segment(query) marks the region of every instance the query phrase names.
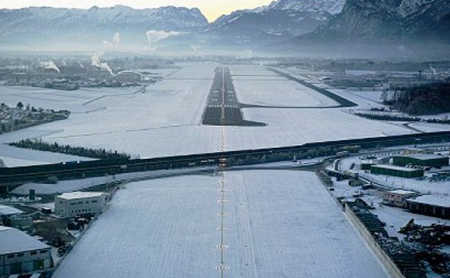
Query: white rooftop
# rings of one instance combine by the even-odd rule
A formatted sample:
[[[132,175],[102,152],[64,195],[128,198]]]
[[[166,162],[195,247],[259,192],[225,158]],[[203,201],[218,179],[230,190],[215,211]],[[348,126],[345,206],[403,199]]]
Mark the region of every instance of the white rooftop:
[[[374,164],[378,162],[378,160],[376,159],[365,159],[361,160],[361,163],[370,164]]]
[[[17,214],[21,214],[22,212],[22,211],[13,207],[8,206],[4,205],[0,205],[0,216],[7,216]]]
[[[420,169],[412,168],[403,167],[391,165],[377,164],[379,165],[373,165],[372,167],[382,168],[386,169],[390,169],[395,170],[407,172],[413,172],[418,170]]]
[[[19,230],[10,227],[0,226],[0,255],[36,250],[45,249],[50,247],[42,242],[34,238]]]
[[[425,195],[412,199],[407,199],[409,200],[417,203],[433,205],[434,206],[445,207],[450,208],[450,196],[440,195],[435,194],[437,195]]]
[[[103,196],[106,193],[100,192],[73,192],[69,193],[64,193],[58,196],[58,198],[67,199],[67,200],[78,199],[88,198],[99,197]]]
[[[408,157],[419,160],[425,160],[436,159],[447,158],[444,156],[432,154],[412,154],[410,155],[403,155],[400,157]]]
[[[402,195],[409,195],[416,194],[416,192],[404,190],[392,190],[394,191],[389,191],[389,193],[397,194]]]

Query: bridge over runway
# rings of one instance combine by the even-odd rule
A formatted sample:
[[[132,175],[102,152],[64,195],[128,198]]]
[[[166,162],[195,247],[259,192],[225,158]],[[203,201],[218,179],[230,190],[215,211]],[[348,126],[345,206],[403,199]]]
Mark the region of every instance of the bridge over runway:
[[[271,148],[255,149],[209,153],[143,159],[123,160],[105,160],[85,161],[77,163],[65,163],[31,166],[7,168],[0,168],[0,186],[5,185],[44,180],[54,176],[60,179],[72,179],[146,171],[195,167],[212,166],[222,167],[244,165],[250,165],[273,162],[288,161],[324,156],[330,156],[343,151],[353,151],[396,146],[435,143],[450,143],[450,132],[440,132],[404,135],[369,138],[346,140],[311,143],[301,145]]]

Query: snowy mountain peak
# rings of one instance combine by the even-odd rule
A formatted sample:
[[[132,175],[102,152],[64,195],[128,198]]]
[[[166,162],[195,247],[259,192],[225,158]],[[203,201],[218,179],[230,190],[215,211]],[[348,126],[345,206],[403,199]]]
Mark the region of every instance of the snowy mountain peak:
[[[267,7],[270,9],[293,10],[304,12],[326,12],[330,14],[337,14],[341,12],[345,4],[345,0],[275,0]]]

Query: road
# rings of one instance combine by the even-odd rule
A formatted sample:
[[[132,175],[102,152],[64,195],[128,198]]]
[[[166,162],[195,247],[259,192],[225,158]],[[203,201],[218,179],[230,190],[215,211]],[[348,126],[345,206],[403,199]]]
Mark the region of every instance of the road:
[[[333,154],[356,146],[361,149],[367,149],[405,145],[416,145],[420,140],[421,144],[430,143],[450,142],[450,132],[428,133],[358,139],[335,141],[311,143],[301,145],[261,149],[255,149],[186,155],[145,159],[123,160],[100,160],[66,164],[52,164],[36,166],[5,168],[0,168],[0,183],[8,183],[39,180],[54,176],[61,178],[74,179],[82,177],[97,176],[154,170],[172,169],[205,166],[217,166],[223,164],[227,166],[251,165],[270,162],[288,161],[305,157],[312,157],[314,152],[318,156],[329,153]]]

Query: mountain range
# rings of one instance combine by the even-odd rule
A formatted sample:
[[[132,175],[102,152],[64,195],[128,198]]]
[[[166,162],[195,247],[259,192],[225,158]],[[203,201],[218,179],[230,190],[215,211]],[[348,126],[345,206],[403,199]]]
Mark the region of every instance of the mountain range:
[[[278,0],[273,2],[269,5],[250,10],[240,10],[227,15],[222,16],[210,25],[208,31],[219,32],[222,34],[246,35],[248,36],[252,35],[285,36],[294,36],[299,35],[313,31],[320,25],[332,18],[332,16],[339,13],[344,6],[345,0]]]
[[[52,45],[59,44],[98,44],[111,42],[114,34],[119,33],[122,41],[135,42],[145,44],[147,39],[146,34],[149,31],[182,32],[193,32],[208,25],[208,21],[198,8],[191,9],[170,6],[152,9],[135,9],[125,6],[118,5],[110,8],[99,8],[95,6],[89,9],[75,9],[40,7],[35,7],[12,10],[4,9],[0,10],[0,44],[24,44],[30,47],[36,47],[40,44]]]
[[[303,36],[304,38],[344,40],[359,40],[396,41],[426,39],[435,39],[450,42],[450,1],[446,0],[379,0],[375,1],[365,0],[347,0],[342,12],[322,26],[318,28],[310,34]]]
[[[93,7],[87,10],[39,7],[10,10],[0,10],[0,46],[18,45],[25,48],[54,47],[69,45],[85,45],[101,47],[130,46],[144,46],[153,49],[160,47],[183,49],[218,48],[250,49],[268,47],[273,49],[286,45],[294,46],[304,44],[363,41],[367,42],[380,41],[436,40],[450,43],[450,1],[445,0],[277,0],[268,5],[248,10],[240,10],[222,16],[210,24],[200,10],[169,6],[160,8],[139,10],[124,6],[116,6],[109,8]]]

